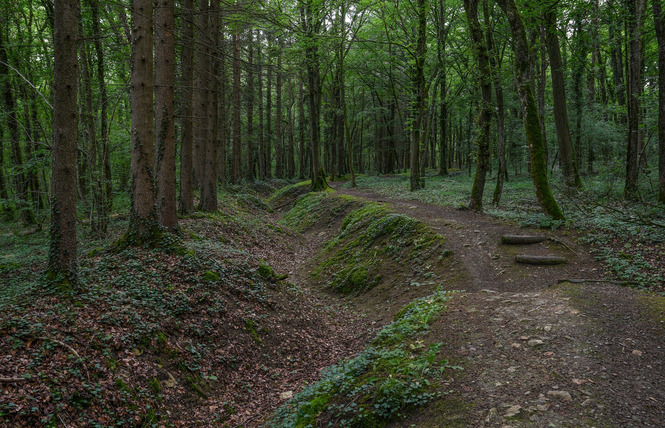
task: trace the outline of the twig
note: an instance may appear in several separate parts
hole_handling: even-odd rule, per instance
[[[78,353],[74,348],[67,344],[61,341],[52,338],[44,337],[37,337],[35,338],[41,340],[46,341],[50,341],[65,348],[70,351],[73,355],[75,355],[78,360],[82,360],[81,356]],[[88,381],[90,381],[90,376],[87,367],[82,363],[81,365],[85,371]]]
[[[58,418],[65,428],[68,428],[68,426],[62,418],[60,414],[56,412],[56,413],[58,417]]]
[[[568,249],[568,250],[574,254],[578,254],[564,242],[563,241],[553,237],[548,237],[548,240],[562,245]]]

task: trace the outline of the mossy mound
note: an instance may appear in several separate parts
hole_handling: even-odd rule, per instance
[[[403,280],[410,276],[412,280],[427,278],[434,274],[426,269],[435,262],[436,258],[448,256],[449,252],[443,248],[445,239],[431,230],[428,226],[410,217],[389,211],[385,206],[374,203],[366,203],[349,213],[344,220],[338,235],[328,242],[318,258],[320,262],[313,272],[315,278],[325,281],[330,289],[343,294],[358,294],[374,287],[384,279]],[[309,219],[311,213],[307,212],[299,216]]]
[[[358,199],[352,197],[341,195],[337,195],[333,190],[327,190],[322,192],[309,193],[299,196],[296,200],[293,206],[282,218],[281,223],[299,232],[304,232],[312,228],[316,225],[330,226],[330,224],[350,210],[362,204]]]
[[[286,186],[279,189],[268,198],[267,201],[274,209],[278,209],[286,207],[292,204],[301,196],[310,192],[311,188],[311,181],[305,181]]]

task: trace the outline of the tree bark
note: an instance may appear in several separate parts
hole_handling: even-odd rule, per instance
[[[176,183],[175,154],[175,99],[174,95],[175,85],[175,35],[174,0],[158,0],[156,4],[155,15],[156,26],[155,31],[155,103],[156,107],[155,116],[156,130],[155,171],[157,188],[156,199],[156,206],[158,219],[161,224],[171,231],[177,230]]]
[[[153,100],[154,77],[153,72],[153,9],[152,0],[132,0],[132,37],[130,97],[131,109],[131,203],[128,244],[140,245],[154,242],[155,234],[158,226],[155,210],[155,196],[153,191],[154,151]]]
[[[184,0],[182,20],[183,30],[183,44],[181,58],[182,77],[181,92],[182,106],[180,172],[180,200],[179,211],[184,214],[194,210],[193,191],[193,97],[194,75],[194,53],[195,49],[193,11],[193,0]]]
[[[246,139],[247,153],[247,165],[246,178],[249,180],[254,180],[256,176],[255,172],[256,168],[255,155],[254,128],[254,101],[255,97],[254,86],[254,66],[253,62],[254,42],[254,35],[253,30],[250,30],[248,48],[248,57],[246,69],[247,93],[247,135]]]
[[[569,127],[569,123],[567,114],[564,72],[556,25],[556,15],[552,5],[549,10],[545,12],[544,18],[546,27],[545,32],[545,39],[551,70],[551,75],[554,111],[554,116],[558,142],[560,159],[566,186],[581,189],[583,186],[576,167],[575,158]]]
[[[524,25],[514,0],[497,0],[497,2],[507,16],[512,31],[515,54],[515,67],[518,91],[525,127],[525,132],[531,160],[531,174],[538,200],[544,213],[556,219],[561,219],[565,218],[551,191],[547,171],[547,166],[538,115],[538,111],[533,94],[533,77],[530,65],[529,47],[527,41]]]
[[[54,101],[52,166],[52,187],[50,245],[48,267],[48,277],[61,281],[61,285],[68,289],[77,283],[76,185],[76,162],[78,129],[77,106],[78,89],[77,80],[78,76],[77,41],[78,20],[80,5],[78,0],[54,0],[54,48],[55,52],[54,71]]]
[[[658,202],[665,205],[665,20],[663,20],[663,16],[661,0],[652,0],[655,27],[658,44],[658,68],[659,72],[658,81],[659,104],[658,111],[658,142],[659,164],[659,181]]]
[[[474,143],[477,147],[477,165],[469,205],[471,210],[482,211],[482,203],[487,171],[490,159],[489,146],[489,137],[491,121],[492,98],[491,93],[491,74],[488,49],[478,17],[478,0],[464,0],[464,6],[467,16],[471,41],[473,45],[473,51],[479,72],[478,83],[480,87],[481,99],[477,115],[477,126]]]
[[[208,39],[211,44],[209,51],[211,55],[208,59],[210,76],[208,80],[208,105],[207,118],[209,131],[204,152],[200,208],[204,212],[217,212],[217,192],[218,140],[219,135],[218,116],[219,109],[218,103],[219,91],[218,93],[219,56],[218,51],[220,43],[220,21],[219,4],[218,0],[212,0],[210,4],[209,33]]]
[[[240,40],[239,29],[233,32],[233,112],[232,123],[233,134],[231,175],[233,183],[238,183],[241,178],[241,110],[242,106],[241,97],[241,78],[240,55]]]
[[[417,40],[412,79],[412,83],[415,94],[415,118],[411,135],[410,156],[410,190],[413,191],[424,188],[424,176],[421,176],[420,167],[421,148],[423,144],[425,135],[426,96],[424,71],[426,56],[426,34],[427,12],[427,0],[418,0],[417,5],[418,24],[417,31]]]
[[[628,103],[628,138],[626,164],[626,173],[624,195],[626,199],[633,200],[638,198],[639,155],[640,149],[640,112],[641,106],[640,101],[641,85],[643,21],[646,4],[646,0],[630,0],[631,12],[629,18],[630,52],[627,99]]]

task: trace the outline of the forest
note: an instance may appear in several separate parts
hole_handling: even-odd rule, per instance
[[[22,0],[3,5],[0,17],[0,426],[239,426],[302,427],[335,426],[658,426],[665,418],[665,346],[665,93],[665,22],[660,0],[177,0]]]

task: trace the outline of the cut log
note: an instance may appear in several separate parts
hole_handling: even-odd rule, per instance
[[[508,245],[523,245],[534,244],[543,242],[548,238],[545,236],[519,235],[503,235],[501,238],[501,243]]]
[[[552,256],[545,256],[523,255],[516,255],[516,262],[521,264],[542,265],[554,265],[563,264],[567,263],[567,259],[562,257]]]

